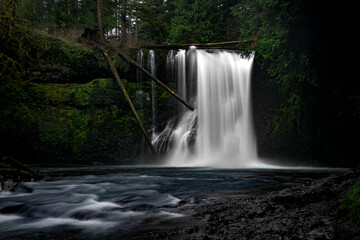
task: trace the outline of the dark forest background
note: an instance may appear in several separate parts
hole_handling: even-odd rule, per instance
[[[235,49],[256,52],[253,89],[254,93],[254,114],[260,156],[301,163],[330,166],[358,166],[358,137],[360,122],[360,93],[359,36],[358,32],[360,1],[352,1],[341,3],[325,3],[320,1],[260,0],[214,0],[208,1],[192,0],[103,0],[103,18],[104,30],[108,41],[122,48],[135,59],[138,46],[153,43],[159,44],[202,43],[241,40]],[[0,156],[10,155],[26,163],[54,165],[133,163],[144,147],[138,127],[102,55],[84,44],[84,34],[97,38],[97,0],[0,0],[0,57],[1,61],[0,86]],[[116,60],[117,64],[129,92],[146,127],[150,128],[151,106],[136,95],[138,88],[150,92],[150,81],[136,82],[136,70],[123,60]],[[173,108],[174,102],[168,94],[159,89],[158,96],[160,127],[165,124]],[[157,51],[158,75],[170,88],[176,89],[175,84],[165,76],[164,66],[167,52]]]

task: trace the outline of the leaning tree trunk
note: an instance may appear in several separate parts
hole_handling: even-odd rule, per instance
[[[103,54],[104,54],[113,73],[123,93],[125,98],[129,105],[139,125],[147,143],[150,149],[154,156],[156,156],[156,153],[154,149],[150,139],[143,125],[141,120],[138,115],[134,106],[124,86],[115,67],[113,67],[113,63],[112,60],[108,54],[104,51],[103,50]]]
[[[104,0],[97,0],[97,7],[98,21],[99,33],[99,37],[101,42],[105,42],[104,32],[103,28],[102,17],[102,1]]]
[[[121,36],[120,41],[122,45],[125,45],[126,43],[126,39],[127,41],[126,36],[127,38],[126,29],[126,10],[127,0],[123,0],[122,2],[122,6],[121,23]]]

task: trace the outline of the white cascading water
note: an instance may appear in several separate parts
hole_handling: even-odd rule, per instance
[[[176,71],[177,87],[178,91],[178,95],[185,99],[187,99],[186,79],[186,51],[184,50],[179,50],[175,56]],[[185,106],[184,105],[180,105],[179,113],[186,111],[187,110]]]
[[[142,67],[144,67],[144,57],[143,50],[139,50],[137,54],[137,63]],[[137,69],[137,82],[142,82],[143,79],[142,79],[143,74],[141,70]]]
[[[156,148],[166,150],[165,164],[172,166],[203,166],[237,168],[260,167],[264,165],[258,160],[256,144],[252,121],[251,100],[251,71],[253,63],[254,54],[245,57],[238,53],[218,50],[211,52],[204,50],[191,49],[192,53],[190,63],[186,68],[189,72],[188,76],[195,75],[196,81],[196,110],[192,112],[188,110],[181,113],[181,119],[176,123],[171,120],[163,131],[152,139]],[[186,61],[184,60],[176,63],[184,62],[183,66],[177,66],[178,76],[182,75],[184,79],[178,79],[178,92],[186,95],[186,86],[192,84],[187,84],[186,74],[182,74]],[[185,59],[185,51],[180,49],[175,57]]]
[[[174,80],[175,72],[175,60],[174,51],[172,50],[170,50],[167,56],[166,65],[166,71],[167,81],[170,82]]]
[[[156,127],[156,123],[157,107],[156,89],[156,85],[153,80],[152,82],[151,80],[151,84],[152,108],[152,131],[154,132]],[[148,53],[147,66],[148,71],[154,76],[156,76],[156,70],[155,59],[155,55],[153,50],[150,50]]]
[[[142,86],[143,78],[143,74],[141,70],[137,69],[137,82],[140,83],[140,89],[136,91],[136,95],[137,97],[140,101],[140,106],[143,107],[144,107],[144,101],[146,97],[146,93],[143,90],[143,84]],[[144,55],[142,50],[139,50],[137,54],[137,64],[138,64],[142,67],[144,67]]]

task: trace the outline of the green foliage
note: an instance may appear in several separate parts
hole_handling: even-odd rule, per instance
[[[171,20],[171,26],[169,36],[171,43],[201,43],[223,41],[227,40],[227,27],[229,12],[227,11],[232,4],[232,1],[202,1],[198,0],[194,1],[184,0],[177,0],[173,2],[174,6],[174,15]]]
[[[155,0],[148,0],[139,2],[134,1],[128,2],[128,7],[136,10],[136,15],[140,21],[138,19],[138,26],[137,26],[139,34],[142,39],[156,43],[163,43],[167,39],[169,30],[170,20],[172,16],[172,5],[171,1]]]
[[[248,0],[243,0],[234,6],[229,9],[231,9],[231,13],[234,17],[234,20],[240,29],[240,36],[238,36],[240,39],[246,41],[238,47],[244,48],[250,43],[257,38],[259,27],[260,29],[260,20],[259,15],[260,7],[258,1]]]
[[[358,224],[360,224],[360,182],[357,182],[356,184],[351,187],[344,198],[340,201],[340,205],[338,209],[339,212],[343,213],[352,221]]]
[[[276,111],[277,113],[273,120],[275,133],[280,130],[284,133],[288,132],[289,134],[300,133],[308,117],[305,110],[307,106],[305,89],[314,88],[318,85],[318,81],[316,73],[310,66],[312,57],[309,47],[309,32],[307,28],[306,14],[300,14],[306,12],[308,5],[300,4],[296,1],[280,0],[275,1],[265,0],[259,0],[257,1],[242,1],[232,8],[232,13],[237,17],[240,22],[240,39],[244,39],[248,41],[241,47],[250,47],[254,45],[254,41],[256,41],[256,54],[271,80],[275,84],[279,87],[284,103]]]
[[[45,47],[43,41],[34,39],[27,29],[20,27],[16,24],[15,13],[17,4],[17,0],[4,0],[0,2],[2,8],[0,18],[0,58],[1,62],[0,71],[0,94],[5,97],[1,100],[5,100],[5,104],[9,99],[15,100],[16,99],[24,99],[24,94],[23,89],[27,82],[23,80],[25,71],[29,66],[30,64],[34,64]]]
[[[277,134],[280,130],[286,133],[297,134],[295,133],[300,133],[303,127],[302,121],[301,123],[303,113],[302,113],[304,105],[304,104],[299,96],[293,93],[287,101],[286,104],[282,104],[281,108],[275,111],[279,112],[274,116],[273,120],[274,130],[273,128],[273,133]]]
[[[71,1],[63,0],[59,0],[55,1],[51,0],[22,0],[17,11],[17,15],[19,18],[26,19],[31,26],[36,27],[42,29],[49,28],[53,29],[56,28],[60,29],[63,28],[67,28],[92,27],[96,26],[96,0]]]

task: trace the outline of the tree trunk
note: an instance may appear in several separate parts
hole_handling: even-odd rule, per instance
[[[80,26],[78,26],[79,8],[79,5],[78,0],[73,0],[73,20],[74,18],[73,23],[73,28],[76,29]]]
[[[97,5],[98,21],[99,33],[99,37],[101,42],[105,42],[104,32],[103,28],[102,17],[102,1],[104,0],[97,0]]]
[[[127,37],[126,30],[126,10],[127,0],[123,0],[122,3],[122,7],[121,24],[121,37],[120,41],[122,45],[125,45],[126,43],[126,35]]]

